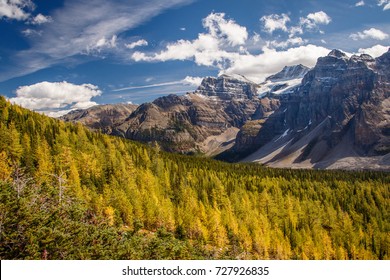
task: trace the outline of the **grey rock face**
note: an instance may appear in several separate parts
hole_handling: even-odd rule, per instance
[[[343,53],[334,49],[328,56],[318,59],[316,66],[305,75],[300,86],[292,93],[281,99],[281,104],[278,110],[264,122],[252,142],[264,159],[261,150],[266,148],[275,153],[275,157],[267,158],[267,164],[280,163],[284,160],[292,165],[298,165],[303,162],[309,162],[311,167],[318,165],[323,168],[346,156],[361,157],[379,157],[388,154],[390,150],[390,51],[376,59],[366,55],[348,57]],[[276,148],[271,148],[273,142],[280,143],[279,148],[283,147],[279,152],[275,152]],[[237,153],[246,153],[240,146],[236,145],[233,149]],[[337,152],[336,148],[341,145],[348,147]],[[239,132],[237,137],[244,137],[243,133]],[[348,149],[349,155],[341,152]],[[288,161],[289,158],[295,158],[292,162]],[[237,139],[235,143],[240,143],[241,139]],[[329,154],[334,155],[331,160]],[[316,135],[311,137],[306,135]]]
[[[250,99],[256,98],[257,94],[257,85],[249,80],[242,76],[236,75],[234,76],[222,75],[217,78],[209,77],[204,79],[201,84],[195,92],[207,96],[213,97],[217,97],[223,100],[233,100],[231,99],[240,100]]]
[[[383,103],[389,96],[388,86],[384,80],[389,79],[377,69],[388,69],[389,65],[383,57],[376,60],[367,55],[348,57],[339,51],[333,51],[326,57],[320,58],[315,68],[306,75],[302,82],[302,86],[297,93],[298,103],[288,104],[287,109],[286,121],[289,128],[298,130],[305,128],[310,121],[314,126],[330,115],[332,122],[332,135],[345,130],[349,124],[354,130],[354,145],[361,151],[368,154],[375,154],[375,146],[382,137],[381,128],[381,121],[385,127],[387,114],[383,112]]]

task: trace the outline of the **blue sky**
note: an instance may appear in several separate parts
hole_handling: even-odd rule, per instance
[[[271,0],[118,0],[114,1],[94,0],[0,0],[0,94],[7,96],[12,101],[28,108],[55,116],[73,109],[84,108],[97,104],[127,102],[140,103],[153,100],[159,96],[172,93],[179,94],[194,90],[204,76],[216,76],[223,73],[244,75],[255,82],[261,82],[266,77],[279,71],[286,65],[302,64],[312,67],[319,56],[325,55],[332,49],[337,48],[349,53],[366,53],[377,56],[386,51],[390,45],[390,0],[322,0]]]

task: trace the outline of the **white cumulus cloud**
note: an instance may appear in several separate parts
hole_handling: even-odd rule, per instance
[[[34,10],[34,5],[32,1],[28,0],[0,0],[0,19],[4,17],[5,18],[17,20],[26,20],[30,15],[29,10],[30,12],[33,8]]]
[[[318,25],[328,25],[331,21],[331,17],[324,12],[322,11],[318,11],[320,12],[312,13],[308,14],[306,18],[301,18],[300,21],[300,25],[309,29],[313,29],[318,27]]]
[[[383,10],[386,11],[384,10],[389,10],[390,8],[390,0],[379,0],[378,2],[378,6],[383,6]]]
[[[248,38],[248,34],[245,27],[240,26],[232,20],[225,19],[225,14],[221,13],[212,13],[203,20],[203,25],[207,32],[198,34],[198,38],[191,40],[180,40],[167,44],[166,48],[158,53],[148,54],[141,52],[134,52],[131,57],[134,61],[146,61],[150,62],[157,61],[180,60],[194,60],[198,65],[213,66],[223,68],[228,61],[239,55],[240,52],[245,52],[242,46]]]
[[[373,57],[378,57],[380,56],[389,50],[390,46],[376,45],[375,46],[368,48],[360,48],[358,51],[359,54],[368,54],[372,56]]]
[[[225,32],[222,31],[221,24],[230,21],[231,24],[238,25],[231,20],[224,19],[224,14],[212,14],[203,21],[207,33],[200,33],[196,39],[192,40],[179,40],[174,42],[168,43],[164,49],[158,52],[146,53],[137,51],[132,54],[132,59],[136,61],[157,62],[162,62],[170,60],[192,60],[198,65],[211,67],[215,67],[220,70],[220,74],[241,74],[256,82],[261,82],[268,76],[277,72],[287,65],[303,64],[309,66],[314,66],[318,57],[323,56],[328,54],[330,50],[323,47],[312,45],[303,45],[308,42],[300,37],[290,37],[284,41],[269,41],[261,46],[259,42],[261,39],[259,35],[255,33],[249,40],[245,34],[246,45],[239,45],[234,47],[231,43],[233,38]],[[257,44],[257,51],[260,49],[263,53],[253,55],[250,51],[250,44]],[[234,28],[237,30],[245,30],[241,28]],[[286,50],[277,50],[275,48],[281,48]],[[317,22],[324,22],[322,19]],[[214,20],[217,16],[218,20]]]
[[[59,113],[63,114],[75,109],[84,109],[98,104],[90,99],[94,97],[101,95],[102,93],[97,86],[90,84],[86,84],[76,85],[65,81],[61,82],[49,82],[45,81],[31,85],[19,87],[16,91],[16,97],[10,99],[11,102],[32,110],[36,110],[44,113],[51,112],[55,112],[53,114],[57,116]]]
[[[287,32],[288,29],[286,25],[289,21],[290,23],[290,19],[288,15],[283,13],[284,14],[279,15],[277,14],[273,14],[261,17],[260,21],[264,24],[264,30],[269,33],[271,34],[276,30],[281,30]]]
[[[307,40],[305,40],[300,37],[292,37],[290,38],[289,38],[285,41],[272,41],[268,42],[269,46],[275,47],[278,48],[286,48],[291,46],[300,45],[307,43]]]
[[[129,49],[133,49],[137,47],[146,46],[148,46],[148,42],[146,40],[142,39],[139,40],[128,44],[125,44],[125,47]]]
[[[355,33],[351,34],[350,36],[353,40],[357,40],[361,39],[362,40],[367,39],[384,40],[388,38],[389,36],[389,35],[378,29],[374,28],[370,28],[370,29]]]
[[[322,34],[322,31],[318,30],[320,25],[328,25],[332,20],[330,16],[323,11],[313,13],[309,13],[306,17],[300,17],[299,22],[295,24],[288,25],[292,22],[290,18],[287,14],[273,14],[264,16],[259,19],[264,24],[263,28],[267,33],[272,34],[274,31],[279,30],[283,31],[289,34],[289,40],[282,42],[272,41],[275,46],[279,45],[285,47],[289,45],[297,45],[298,43],[299,37],[296,37],[297,34],[302,35],[304,31],[308,31],[313,32],[318,31]]]
[[[331,21],[331,19],[325,12],[321,11],[320,12],[312,13],[308,14],[307,19],[311,20],[312,21],[317,24],[329,24]]]
[[[309,44],[310,45],[301,46],[280,51],[268,47],[264,47],[261,54],[257,55],[247,54],[249,55],[242,55],[233,61],[231,66],[225,70],[221,70],[220,74],[226,73],[227,74],[240,74],[255,82],[262,82],[265,78],[282,70],[284,66],[290,66],[300,64],[310,67],[313,67],[316,63],[318,58],[327,55],[330,51],[329,49],[322,47]]]
[[[248,38],[248,34],[246,28],[237,24],[234,20],[229,19],[225,19],[225,13],[210,13],[203,21],[203,26],[208,30],[212,37],[217,38],[224,39],[232,46],[243,45]]]
[[[201,83],[203,79],[202,77],[197,77],[187,76],[182,80],[183,84],[187,85],[194,86],[198,87]]]
[[[363,0],[358,2],[355,4],[355,7],[358,7],[365,6],[365,2]]]

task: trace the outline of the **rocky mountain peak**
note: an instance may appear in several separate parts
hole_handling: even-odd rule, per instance
[[[345,59],[348,59],[348,56],[343,52],[339,50],[335,49],[331,51],[328,55],[328,56],[333,57]]]
[[[154,104],[163,109],[166,109],[171,107],[174,105],[184,105],[188,103],[187,99],[186,99],[181,96],[179,96],[174,94],[170,94],[170,95],[160,97],[153,101],[153,105]]]
[[[281,98],[279,108],[269,115],[258,114],[261,119],[246,123],[237,135],[235,147],[220,157],[229,159],[236,155],[246,155],[252,153],[244,161],[256,161],[273,167],[320,168],[339,168],[352,169],[357,168],[390,170],[389,159],[390,153],[390,51],[375,59],[365,54],[349,57],[341,51],[333,50],[329,55],[318,59],[316,66],[306,74],[301,83],[287,98]]]
[[[259,87],[258,92],[259,96],[263,96],[271,94],[275,95],[286,94],[293,92],[301,83],[304,76],[309,72],[310,68],[307,67],[301,64],[298,65],[286,66],[279,72],[266,78],[265,82],[261,83]]]
[[[204,78],[201,84],[195,92],[196,93],[211,97],[215,97],[219,98],[223,100],[230,100],[234,99],[239,100],[252,99],[257,98],[257,85],[249,80],[243,76],[239,75],[228,75],[224,74],[216,78],[210,77]]]
[[[290,66],[286,66],[279,72],[266,78],[266,82],[267,81],[275,82],[288,80],[301,78],[302,79],[306,73],[311,69],[301,64],[298,65]]]
[[[349,57],[344,53],[338,50],[332,50],[327,56],[318,58],[317,63],[314,68],[310,71],[308,73],[304,78],[302,82],[303,86],[311,84],[311,82],[317,83],[328,86],[335,83],[336,81],[340,79],[340,75],[347,69],[350,61]]]

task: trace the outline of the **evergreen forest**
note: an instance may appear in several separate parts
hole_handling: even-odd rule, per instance
[[[5,98],[0,97],[0,259],[215,259],[363,259],[367,260],[390,259],[390,173],[363,171],[334,171],[273,169],[254,164],[231,164],[201,157],[165,153],[156,145],[145,145],[120,138],[92,132],[79,124],[66,123],[10,104]]]

